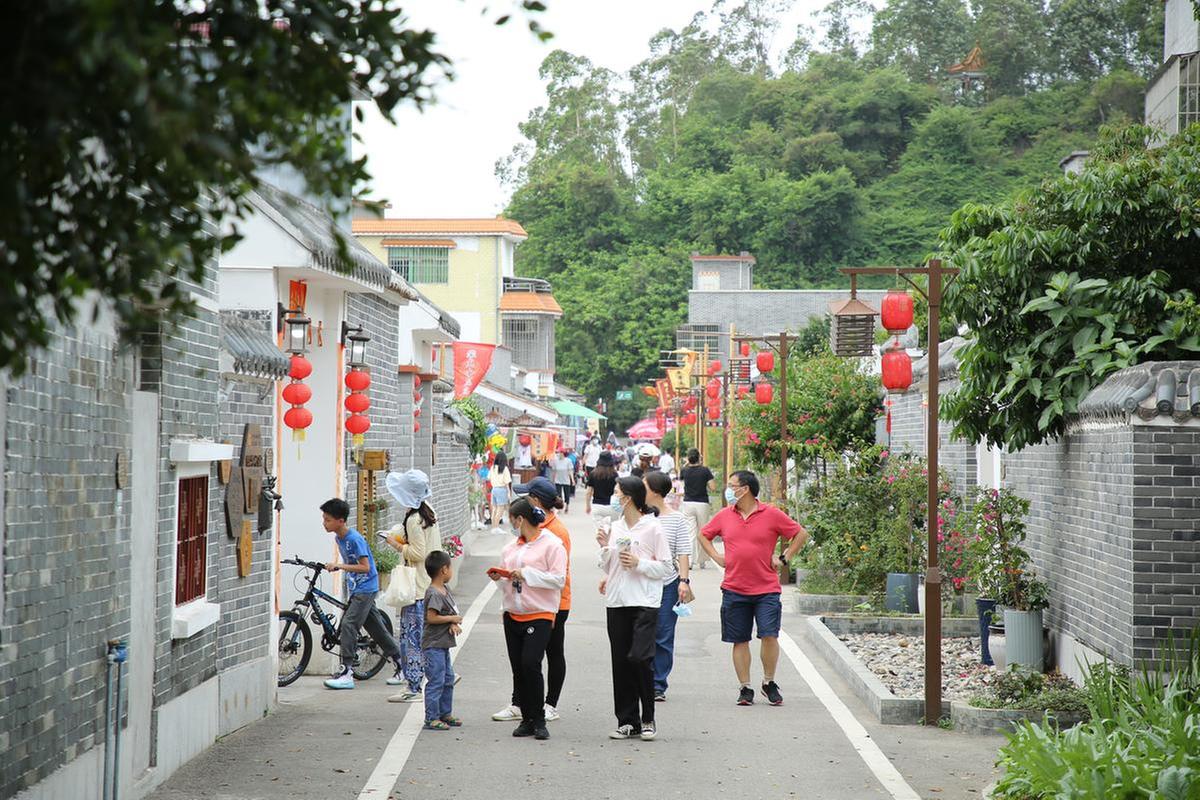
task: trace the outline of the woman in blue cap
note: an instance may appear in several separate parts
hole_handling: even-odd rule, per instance
[[[405,564],[415,568],[417,601],[400,609],[399,626],[396,637],[400,646],[405,690],[388,698],[389,702],[420,702],[422,698],[421,688],[424,675],[423,658],[421,644],[425,616],[423,597],[431,581],[424,567],[425,559],[431,552],[443,549],[436,516],[428,501],[432,494],[428,476],[421,470],[414,469],[403,473],[389,473],[386,478],[386,488],[404,511],[403,522],[389,530],[386,537],[389,544],[400,552]],[[396,679],[388,679],[390,685],[398,685],[403,681]]]

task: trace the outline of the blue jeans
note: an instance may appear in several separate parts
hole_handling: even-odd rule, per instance
[[[449,717],[452,711],[454,677],[449,648],[430,648],[422,650],[426,681],[424,693],[425,717],[426,722]]]
[[[420,645],[425,621],[424,599],[402,608],[399,621],[399,632],[396,638],[400,647],[403,676],[407,682],[409,691],[419,694],[424,674],[423,658]]]
[[[676,577],[675,581],[663,585],[662,598],[658,614],[655,655],[653,660],[654,676],[654,687],[657,692],[667,692],[667,679],[672,669],[675,631],[679,616],[672,611],[679,598],[680,579]]]

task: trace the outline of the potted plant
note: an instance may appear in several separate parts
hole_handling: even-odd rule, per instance
[[[1043,668],[1042,610],[1048,605],[1048,591],[1045,583],[1034,576],[1028,554],[1022,546],[1026,536],[1024,520],[1029,508],[1029,501],[1009,491],[984,488],[979,491],[972,513],[972,537],[968,546],[970,561],[970,575],[981,595],[976,601],[980,619],[981,661],[986,664],[993,663],[987,645],[989,626],[994,620],[996,605],[1002,605],[1008,664],[1020,664],[1039,671]]]
[[[889,459],[881,477],[887,494],[877,532],[886,565],[885,608],[890,611],[905,613],[918,613],[920,609],[920,598],[921,573],[925,562],[927,470],[922,460],[894,457]]]
[[[380,594],[386,590],[390,581],[391,573],[399,563],[399,554],[391,547],[381,543],[372,533],[381,529],[381,521],[388,507],[388,501],[384,498],[377,498],[363,504],[364,519],[363,523],[364,533],[375,562],[379,577]]]

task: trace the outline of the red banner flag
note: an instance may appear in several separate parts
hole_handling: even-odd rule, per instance
[[[465,342],[454,342],[452,346],[454,358],[454,399],[461,399],[469,396],[483,379],[490,367],[496,345]]]

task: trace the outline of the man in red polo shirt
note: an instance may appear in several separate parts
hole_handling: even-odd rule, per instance
[[[753,471],[736,471],[729,477],[725,493],[726,505],[702,530],[701,546],[716,563],[725,569],[721,610],[722,640],[733,644],[733,663],[741,687],[737,704],[745,706],[754,704],[754,693],[750,683],[750,641],[753,627],[757,627],[763,671],[762,692],[772,706],[782,705],[783,697],[774,678],[779,656],[778,639],[782,614],[781,593],[778,571],[805,543],[808,535],[804,528],[776,507],[758,501],[759,481]],[[791,541],[782,557],[775,550],[780,539]],[[718,537],[722,538],[725,551],[723,557],[711,542]]]

